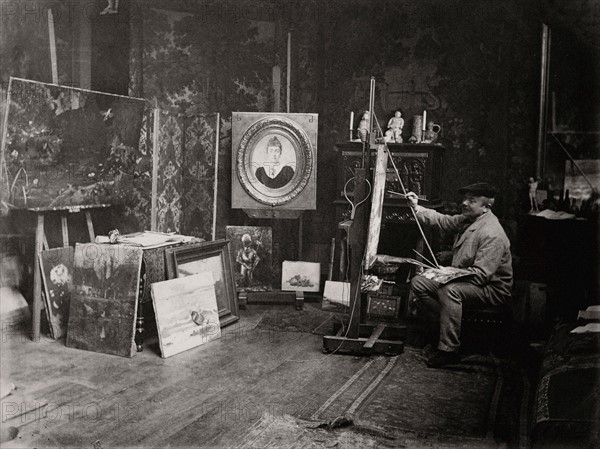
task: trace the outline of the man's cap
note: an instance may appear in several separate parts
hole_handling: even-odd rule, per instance
[[[458,193],[463,194],[470,193],[476,196],[484,196],[490,198],[494,198],[498,190],[492,185],[486,182],[480,182],[472,184],[459,188]]]

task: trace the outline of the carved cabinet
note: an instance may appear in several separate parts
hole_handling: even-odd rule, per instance
[[[443,155],[444,149],[443,145],[427,144],[388,144],[391,156],[406,190],[415,192],[423,199],[419,202],[422,206],[437,209],[441,208]],[[405,200],[394,196],[387,191],[403,193],[391,161],[389,161],[386,177],[386,188],[378,253],[406,257],[415,257],[413,249],[423,247],[419,243],[420,235],[412,214]],[[346,142],[335,145],[338,153],[337,198],[334,203],[336,208],[336,217],[339,222],[349,218],[351,208],[348,200],[353,201],[354,184],[352,179],[354,175],[354,170],[362,165],[363,154],[361,142]],[[375,165],[376,151],[370,150],[370,162],[371,172]],[[372,171],[369,180],[373,180]]]

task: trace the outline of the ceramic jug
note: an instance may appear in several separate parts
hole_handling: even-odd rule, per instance
[[[433,143],[437,140],[439,132],[440,132],[441,128],[441,126],[432,122],[428,122],[426,131],[423,132],[422,141],[424,143]]]

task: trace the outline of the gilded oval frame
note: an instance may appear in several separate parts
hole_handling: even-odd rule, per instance
[[[312,143],[303,128],[293,121],[283,117],[266,117],[255,122],[247,128],[240,141],[237,154],[236,165],[237,176],[243,188],[253,199],[266,205],[279,206],[288,203],[298,196],[307,185],[313,170],[314,156],[314,151]],[[258,150],[257,146],[265,137],[273,134],[279,138],[287,140],[295,152],[295,165],[294,174],[290,181],[281,188],[270,188],[260,182],[256,176],[252,161],[254,152]]]

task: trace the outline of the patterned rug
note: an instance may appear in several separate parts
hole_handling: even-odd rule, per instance
[[[364,357],[364,366],[316,409],[307,414],[292,417],[314,424],[344,419],[353,422],[347,431],[376,430],[382,434],[435,442],[436,447],[442,443],[460,443],[469,447],[483,447],[501,442],[512,448],[523,448],[527,446],[528,412],[530,393],[526,373],[512,360],[498,358],[492,355],[465,354],[460,363],[444,369],[430,369],[425,366],[426,350],[414,348],[408,340],[405,353],[394,357]],[[257,327],[282,332],[303,332],[321,335],[331,334],[333,324],[345,316],[320,310],[319,305],[305,303],[304,310],[298,311],[292,307],[261,310],[262,318]]]
[[[321,310],[321,303],[305,303],[302,310],[296,310],[293,304],[271,308],[263,306],[262,318],[257,327],[266,330],[270,330],[284,332],[299,332],[310,333],[320,335],[328,335],[332,333],[334,323],[339,323],[345,315]],[[253,305],[254,308],[258,307]]]
[[[526,439],[520,438],[521,424],[527,424],[519,419],[522,410],[526,415],[527,402],[521,401],[522,388],[515,388],[519,380],[519,374],[511,370],[510,363],[486,356],[471,356],[451,369],[435,370],[426,368],[421,351],[408,349],[404,354],[392,357],[379,356],[365,359],[364,365],[315,410],[301,416],[265,417],[259,421],[244,435],[243,442],[239,447],[247,448],[260,447],[334,447],[338,448],[371,447],[491,448],[496,447],[526,448]]]

